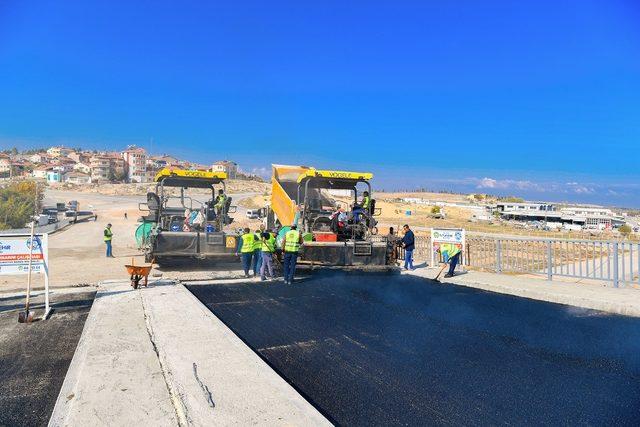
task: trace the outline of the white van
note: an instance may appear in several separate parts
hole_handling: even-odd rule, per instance
[[[247,209],[246,215],[248,219],[260,219],[260,210],[256,209],[249,209],[248,211]]]

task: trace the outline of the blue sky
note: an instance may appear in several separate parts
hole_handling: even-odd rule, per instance
[[[328,168],[366,169],[375,172],[377,188],[427,188],[523,195],[531,199],[586,202],[640,207],[640,3],[636,1],[483,1],[165,2],[69,1],[61,2],[0,2],[0,147],[30,147],[60,143],[91,148],[120,148],[129,143],[203,162],[226,158],[236,159],[245,170],[265,171],[271,163],[299,163]]]

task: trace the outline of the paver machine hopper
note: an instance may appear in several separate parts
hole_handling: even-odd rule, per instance
[[[267,216],[267,227],[281,229],[280,236],[293,224],[297,225],[304,239],[299,262],[319,266],[349,267],[354,266],[388,266],[390,262],[390,252],[386,239],[377,238],[376,217],[380,210],[375,208],[375,201],[370,181],[373,177],[372,173],[328,170],[321,170],[305,166],[273,165],[272,192],[270,210]],[[368,194],[368,206],[363,206],[362,200],[365,190]]]

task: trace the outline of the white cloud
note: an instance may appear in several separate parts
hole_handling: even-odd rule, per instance
[[[269,179],[271,176],[271,170],[270,168],[262,167],[255,167],[251,169],[251,174],[259,176],[264,179]]]
[[[481,178],[483,179],[476,180],[476,187],[480,189],[506,189],[529,190],[543,192],[545,191],[545,187],[539,184],[526,180],[511,180],[509,179],[499,180],[487,177]]]

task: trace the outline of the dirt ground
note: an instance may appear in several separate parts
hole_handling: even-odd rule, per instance
[[[144,264],[144,257],[137,247],[134,234],[138,224],[137,220],[141,214],[138,204],[144,201],[144,196],[128,195],[113,195],[52,189],[47,189],[45,204],[52,204],[74,200],[78,200],[81,210],[92,210],[98,215],[97,222],[93,220],[72,225],[61,231],[51,234],[49,240],[50,287],[64,287],[84,285],[93,285],[103,280],[128,278],[124,265],[132,262]],[[15,276],[0,276],[0,292],[18,291],[25,289],[27,281],[26,274]],[[247,220],[245,207],[239,206],[231,229],[248,226],[254,230],[261,223],[257,220]],[[113,253],[116,258],[106,258],[106,249],[103,239],[103,231],[107,223],[112,223],[113,239]],[[44,288],[44,277],[37,274],[34,278],[34,289]],[[234,197],[240,202],[247,198],[258,197],[254,192]],[[123,217],[126,211],[128,218]]]

